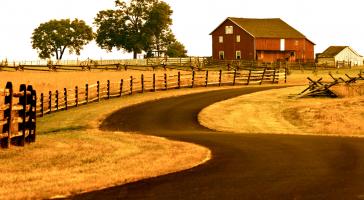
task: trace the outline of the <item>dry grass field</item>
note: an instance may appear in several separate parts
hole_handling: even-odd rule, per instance
[[[304,84],[308,84],[307,76],[308,77],[312,78],[310,79],[316,80],[323,77],[323,81],[331,81],[333,80],[329,75],[330,72],[334,77],[342,77],[345,79],[347,79],[345,75],[346,73],[350,76],[357,76],[360,72],[364,72],[364,67],[356,67],[358,68],[348,69],[330,69],[313,71],[311,70],[292,70],[289,72],[288,81],[289,84],[297,84],[299,85]]]
[[[88,191],[121,184],[190,168],[199,164],[209,159],[211,153],[208,149],[192,144],[172,141],[161,138],[143,136],[136,133],[106,132],[101,132],[98,128],[99,123],[108,115],[114,111],[126,106],[166,97],[223,88],[205,88],[174,90],[163,92],[140,94],[88,105],[67,111],[51,114],[38,120],[38,135],[37,142],[24,148],[14,147],[7,150],[0,150],[0,167],[3,177],[0,181],[0,199],[35,199],[65,196],[76,193]],[[248,106],[235,108],[224,105],[223,114],[215,110],[209,111],[207,121],[215,126],[219,125],[219,119],[228,119],[221,124],[232,123],[234,129],[251,133],[267,133],[275,127],[281,133],[304,130],[302,133],[316,133],[335,134],[339,131],[351,128],[355,131],[347,134],[357,135],[363,133],[363,128],[359,122],[364,118],[364,114],[356,111],[361,110],[364,102],[362,98],[348,98],[335,100],[319,99],[312,99],[296,100],[288,98],[288,94],[299,92],[302,88],[292,88],[288,90],[273,90],[260,95],[249,95],[232,104]],[[0,86],[4,86],[7,81],[12,81],[17,86],[23,83],[32,84],[38,93],[71,88],[82,86],[86,83],[93,84],[97,81],[106,82],[106,80],[117,81],[130,78],[130,76],[139,77],[143,73],[147,76],[151,76],[153,72],[128,71],[118,72],[0,72]],[[307,84],[306,77],[318,78],[322,76],[329,80],[328,72],[295,71],[290,75],[288,84],[298,85]],[[327,129],[328,122],[338,124],[342,121],[350,121],[358,126],[345,126],[339,125],[333,128]],[[347,71],[334,71],[338,75],[343,75]],[[220,117],[232,112],[234,117]],[[240,126],[242,122],[249,122],[250,126]],[[240,109],[246,112],[238,114],[233,112]],[[351,75],[359,71],[350,71]],[[155,72],[162,75],[164,71]],[[358,115],[352,115],[353,111]],[[351,116],[347,120],[345,116]],[[214,116],[219,118],[210,118]]]
[[[141,74],[144,74],[146,76],[150,76],[154,73],[161,75],[166,72],[162,70],[153,72],[154,71],[137,71],[129,70],[127,71],[121,71],[113,72],[109,71],[99,72],[39,72],[26,71],[22,72],[0,72],[0,86],[4,87],[7,81],[12,81],[16,89],[20,84],[28,84],[32,85],[37,91],[37,93],[48,93],[49,90],[53,91],[57,90],[61,91],[65,88],[69,89],[73,89],[75,86],[84,87],[86,83],[92,84],[96,84],[97,80],[104,84],[108,79],[112,82],[119,82],[121,79],[130,80],[130,76],[140,79]],[[174,73],[171,70],[170,73]]]
[[[99,123],[111,113],[124,107],[151,100],[191,93],[206,91],[205,87],[194,89],[185,89],[129,96],[87,105],[67,111],[51,114],[37,120],[38,135],[36,143],[22,147],[13,147],[7,150],[0,150],[0,167],[3,177],[0,182],[0,199],[39,199],[66,196],[72,194],[123,184],[147,178],[191,168],[210,159],[210,150],[197,145],[169,140],[162,138],[141,135],[137,133],[103,132],[98,129]],[[210,88],[207,90],[214,90],[222,88]]]
[[[364,96],[347,96],[340,98],[305,98],[297,99],[293,97],[307,87],[305,86],[304,86],[267,91],[243,96],[217,103],[206,108],[199,114],[199,120],[201,124],[212,129],[223,131],[229,131],[239,133],[254,133],[258,134],[262,133],[271,134],[301,134],[324,135],[357,136],[364,137],[364,127],[363,123],[364,117]],[[345,94],[345,89],[341,89],[342,94]]]

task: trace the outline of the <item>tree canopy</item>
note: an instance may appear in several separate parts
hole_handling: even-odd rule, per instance
[[[47,22],[40,24],[33,32],[31,40],[33,49],[36,49],[40,58],[45,59],[55,56],[57,60],[62,59],[65,51],[68,47],[70,54],[75,53],[80,56],[80,52],[84,46],[94,39],[94,34],[91,27],[86,24],[83,20],[76,19],[72,21],[69,19],[62,19],[60,20],[51,20]]]
[[[128,3],[119,0],[115,0],[116,9],[112,10],[104,10],[99,12],[96,17],[94,23],[98,29],[96,33],[96,43],[102,48],[110,51],[114,48],[119,50],[122,49],[128,52],[133,52],[133,57],[136,58],[138,53],[142,53],[144,51],[151,55],[156,51],[159,56],[160,52],[165,52],[168,46],[177,40],[175,38],[170,28],[172,24],[171,16],[173,12],[168,4],[162,1],[156,0],[132,0]]]
[[[186,56],[187,51],[185,49],[184,45],[181,43],[177,41],[174,42],[168,46],[166,53],[167,56],[172,57],[186,57],[187,55]]]

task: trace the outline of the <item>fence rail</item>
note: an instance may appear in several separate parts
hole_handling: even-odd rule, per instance
[[[8,82],[4,90],[0,90],[0,95],[3,101],[0,104],[0,126],[1,130],[0,135],[0,146],[3,148],[8,148],[12,145],[24,146],[26,142],[27,143],[35,142],[36,136],[36,92],[31,85],[26,86],[25,84],[20,85],[19,92],[15,92],[13,86],[12,82]]]
[[[171,58],[165,57],[163,58],[134,59],[110,60],[94,60],[88,59],[84,61],[76,60],[65,60],[53,61],[49,60],[27,61],[10,61],[4,60],[0,62],[0,70],[25,71],[23,70],[42,71],[78,71],[101,70],[130,70],[128,69],[137,70],[154,70],[160,68],[167,69],[167,65],[170,68],[191,68],[191,66],[200,66],[205,64],[209,58],[205,57],[197,57],[175,58]]]
[[[144,76],[143,74],[139,77],[134,77],[132,76],[127,80],[122,79],[118,82],[112,82],[100,83],[98,80],[96,84],[85,84],[84,87],[77,87],[70,89],[64,88],[64,91],[51,91],[47,94],[42,93],[39,98],[40,100],[37,104],[37,115],[41,117],[46,114],[62,110],[66,110],[86,104],[116,97],[121,97],[125,95],[131,95],[137,93],[151,92],[174,89],[201,87],[216,86],[239,85],[264,84],[276,84],[287,81],[287,73],[285,69],[270,69],[266,68],[261,70],[221,71],[208,71],[174,72],[166,73],[160,77],[155,74],[151,76]]]
[[[292,62],[283,61],[279,62],[266,62],[251,60],[213,60],[209,57],[198,57],[176,58],[169,58],[164,58],[133,59],[111,60],[94,60],[88,59],[84,61],[77,60],[51,61],[44,60],[36,61],[11,61],[4,60],[0,62],[0,70],[7,71],[24,71],[28,70],[33,71],[87,71],[100,70],[104,71],[109,70],[113,71],[130,70],[148,71],[160,69],[166,70],[170,69],[194,71],[203,70],[225,70],[229,71],[234,70],[264,68],[285,68],[293,70],[315,70],[324,69],[347,68],[351,68],[353,65],[343,62],[337,62],[333,65],[322,63],[319,64],[312,60]]]

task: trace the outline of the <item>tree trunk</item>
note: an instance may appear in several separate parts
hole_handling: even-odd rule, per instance
[[[133,58],[136,59],[137,59],[137,51],[133,51]]]
[[[56,59],[57,61],[59,57],[58,53],[58,49],[57,48],[55,52],[56,54]]]
[[[66,46],[65,46],[61,49],[60,50],[60,56],[59,60],[61,60],[63,56],[64,52],[66,48]]]

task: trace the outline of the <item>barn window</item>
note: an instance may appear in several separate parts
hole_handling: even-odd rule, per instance
[[[236,42],[239,43],[240,41],[240,35],[237,35],[236,38]]]
[[[219,36],[219,43],[223,43],[223,36]]]
[[[224,51],[219,51],[219,59],[224,60]]]
[[[233,26],[225,26],[225,33],[228,34],[233,34]]]
[[[239,60],[241,59],[241,51],[236,51],[236,59]]]
[[[280,51],[285,51],[285,39],[280,39]]]

